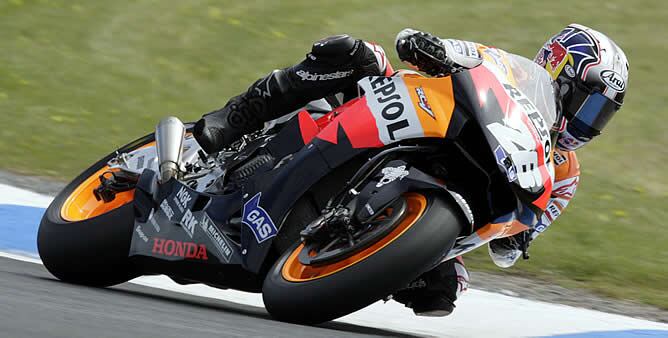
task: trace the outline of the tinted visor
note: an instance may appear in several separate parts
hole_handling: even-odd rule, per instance
[[[577,88],[581,90],[574,90],[569,103],[565,111],[568,120],[577,126],[580,131],[584,133],[586,137],[592,138],[600,133],[611,118],[620,107],[620,105],[598,92],[588,91]]]

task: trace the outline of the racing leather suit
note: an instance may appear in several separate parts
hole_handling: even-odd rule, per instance
[[[294,66],[274,71],[265,77],[258,80],[244,93],[232,98],[223,108],[204,115],[197,123],[194,129],[194,135],[201,147],[208,153],[220,151],[244,135],[262,128],[263,123],[277,118],[304,106],[310,101],[326,98],[330,105],[337,106],[357,95],[356,82],[367,76],[392,75],[393,71],[383,50],[380,46],[352,38],[346,35],[339,35],[326,38],[314,43],[311,50],[303,61]]]
[[[367,76],[391,76],[402,72],[395,73],[381,46],[344,35],[337,35],[315,42],[304,60],[294,66],[274,71],[251,85],[247,91],[231,99],[223,108],[204,115],[197,123],[194,129],[194,136],[205,151],[209,153],[220,151],[246,134],[261,128],[264,123],[296,110],[314,100],[325,98],[333,108],[357,96],[357,81]],[[425,33],[407,29],[397,35],[396,47],[401,59],[414,68],[433,76],[442,76],[479,66],[483,61],[498,62],[498,55],[506,53],[501,50],[466,41],[451,39],[440,39]],[[563,210],[573,196],[579,179],[579,167],[575,153],[554,150],[554,160],[556,177],[553,192],[545,213],[540,219],[536,217],[522,228],[526,230],[513,236],[494,240],[489,243],[490,256],[499,267],[510,267],[519,258],[529,242],[545,230]],[[432,315],[450,314],[458,295],[468,287],[468,274],[460,257],[440,264],[394,295],[395,299],[413,308],[417,314]],[[408,45],[404,39],[411,36],[419,36],[417,45]],[[443,304],[431,304],[435,298]],[[435,306],[441,309],[431,311]]]

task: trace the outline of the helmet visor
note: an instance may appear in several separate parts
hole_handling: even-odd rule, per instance
[[[573,94],[573,96],[566,112],[570,121],[575,123],[581,131],[589,135],[582,135],[587,137],[592,138],[600,133],[617,110],[619,109],[620,105],[607,97],[598,92],[577,90]]]

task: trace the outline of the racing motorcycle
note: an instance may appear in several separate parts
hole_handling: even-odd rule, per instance
[[[103,287],[121,283],[141,275],[164,274],[181,284],[201,283],[219,288],[261,293],[268,313],[282,321],[313,324],[338,318],[389,296],[441,262],[472,250],[495,238],[508,236],[527,228],[520,222],[528,210],[540,214],[545,208],[553,183],[551,127],[556,115],[553,84],[547,72],[524,57],[508,54],[505,60],[489,61],[474,69],[439,78],[427,78],[414,74],[391,77],[370,77],[359,80],[360,96],[340,106],[325,108],[314,104],[243,138],[219,153],[205,154],[192,136],[192,126],[172,117],[161,120],[154,133],[127,144],[84,171],[60,192],[43,215],[38,236],[39,253],[46,268],[56,277],[66,282]]]

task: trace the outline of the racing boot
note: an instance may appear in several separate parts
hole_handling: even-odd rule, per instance
[[[391,69],[384,52],[379,46],[359,40],[354,39],[347,35],[339,35],[326,38],[316,42],[304,60],[297,65],[280,70],[276,70],[267,76],[257,81],[244,93],[231,99],[223,108],[204,115],[195,125],[194,136],[205,152],[210,153],[222,150],[244,135],[262,128],[263,123],[280,117],[304,106],[311,101],[340,93],[344,93],[344,101],[357,93],[356,84],[362,77],[383,75]]]
[[[413,309],[414,313],[419,316],[424,316],[437,317],[446,316],[453,312],[455,307],[454,303],[463,291],[468,290],[469,280],[469,276],[461,257],[458,257],[442,263],[435,268],[423,274],[411,283],[405,288],[395,293],[391,298]]]
[[[282,106],[290,106],[282,97],[282,93],[288,89],[285,71],[278,70],[257,81],[244,93],[234,97],[222,108],[204,115],[195,125],[193,133],[199,144],[205,152],[210,153],[218,152],[227,147],[244,135],[262,128],[264,122],[275,118],[270,107],[273,106],[277,109]]]

